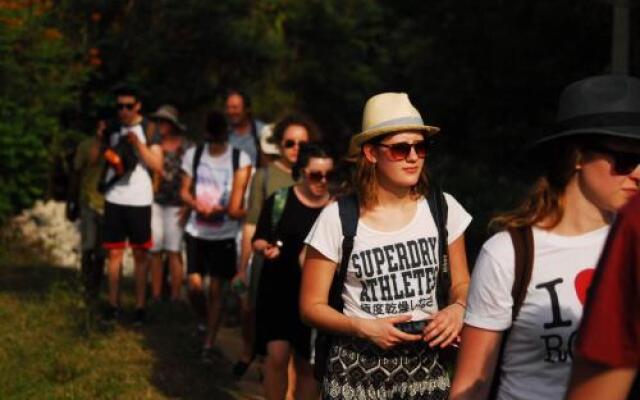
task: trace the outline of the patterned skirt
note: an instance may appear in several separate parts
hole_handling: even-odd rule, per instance
[[[449,393],[450,383],[448,371],[440,362],[438,352],[431,349],[423,341],[403,344],[388,350],[382,350],[372,343],[356,338],[340,337],[332,344],[329,355],[327,370],[322,382],[322,399],[327,400],[389,400],[446,399]]]

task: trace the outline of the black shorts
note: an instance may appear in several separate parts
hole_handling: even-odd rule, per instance
[[[151,205],[147,206],[135,206],[121,205],[108,202],[105,202],[103,240],[103,246],[107,249],[125,248],[128,242],[130,247],[135,248],[149,249],[152,245],[151,226]]]
[[[187,273],[214,276],[226,280],[231,279],[236,273],[237,252],[235,239],[211,240],[201,239],[185,233],[187,265]]]

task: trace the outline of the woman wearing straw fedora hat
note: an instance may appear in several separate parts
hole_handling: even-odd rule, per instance
[[[566,87],[560,98],[556,132],[536,142],[529,152],[532,161],[541,161],[541,174],[519,208],[495,218],[492,225],[502,230],[484,244],[474,268],[455,379],[451,399],[564,399],[573,357],[573,348],[590,282],[614,213],[639,191],[640,175],[640,79],[623,76],[597,76],[578,81]]]
[[[438,350],[454,344],[461,328],[469,279],[465,252],[464,233],[472,218],[453,197],[442,192],[438,203],[430,203],[436,188],[427,178],[425,161],[429,148],[429,138],[440,130],[426,124],[405,93],[382,93],[369,99],[364,107],[362,132],[352,137],[349,155],[357,161],[353,202],[353,234],[343,235],[345,224],[342,199],[324,208],[307,238],[307,256],[304,264],[300,304],[303,320],[319,330],[334,335],[329,342],[327,359],[323,361],[317,343],[315,359],[324,399],[446,399],[450,384],[448,372]],[[338,282],[338,308],[334,303],[331,286]],[[431,204],[447,209],[445,218]],[[352,238],[352,249],[344,246]]]
[[[162,294],[164,273],[163,254],[167,256],[171,280],[171,300],[176,301],[181,299],[182,286],[184,277],[183,264],[181,253],[182,248],[183,226],[181,219],[184,212],[180,191],[182,178],[181,167],[182,159],[185,152],[191,144],[183,135],[187,128],[178,120],[178,111],[173,105],[163,105],[154,113],[149,116],[155,123],[162,140],[161,144],[164,156],[162,174],[153,174],[154,200],[152,207],[152,231],[153,245],[151,249],[151,257],[150,266],[152,281],[152,295],[155,300],[159,300]]]

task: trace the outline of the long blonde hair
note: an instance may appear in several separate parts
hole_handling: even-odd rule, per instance
[[[559,224],[564,214],[565,207],[563,195],[569,182],[575,173],[577,164],[581,156],[580,146],[577,141],[563,142],[556,144],[551,148],[545,148],[545,165],[544,173],[538,177],[529,190],[527,195],[516,209],[498,215],[489,222],[489,230],[496,231],[514,227],[532,226],[537,225],[545,229],[551,229]]]

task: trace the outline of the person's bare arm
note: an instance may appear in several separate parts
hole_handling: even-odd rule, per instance
[[[462,334],[461,347],[457,359],[455,376],[450,393],[450,400],[481,400],[486,399],[490,391],[496,366],[503,333],[502,331],[492,331],[465,325]]]
[[[628,395],[637,373],[637,368],[613,368],[591,362],[579,357],[573,361],[572,374],[566,398],[569,400],[589,400],[594,399],[623,400],[628,398]]]
[[[184,174],[182,180],[181,188],[180,192],[180,196],[185,205],[195,210],[197,206],[195,199],[192,194],[191,187],[193,180],[191,176]]]
[[[431,347],[439,346],[444,348],[454,342],[459,335],[463,325],[464,314],[466,307],[467,294],[470,281],[466,255],[464,235],[462,235],[448,246],[449,258],[449,262],[451,274],[450,305],[439,311],[425,328],[425,339]]]
[[[233,282],[235,282],[239,279],[243,281],[245,285],[248,285],[247,271],[252,250],[252,244],[251,240],[254,234],[256,229],[256,225],[246,222],[242,226],[242,230],[239,261],[238,270],[237,275],[233,278]]]
[[[153,144],[149,146],[141,142],[135,133],[131,132],[128,135],[129,142],[133,145],[144,164],[154,172],[162,174],[163,170],[163,152],[161,146],[158,144]]]
[[[387,318],[369,319],[350,317],[337,311],[328,305],[328,297],[329,291],[337,265],[332,261],[328,259],[312,247],[308,247],[307,254],[303,268],[300,295],[300,310],[302,320],[309,325],[320,329],[344,335],[357,337],[369,340],[381,348],[388,349],[403,342],[420,340],[423,336],[407,334],[395,328],[394,324],[410,321],[411,316],[407,314]]]
[[[307,247],[308,246],[304,246],[302,250],[299,255],[298,259],[301,269],[304,264],[304,261],[306,257]]]
[[[227,213],[232,219],[241,219],[245,217],[247,213],[247,210],[244,205],[245,194],[251,177],[251,166],[246,166],[248,167],[239,168],[234,174],[233,184]]]

